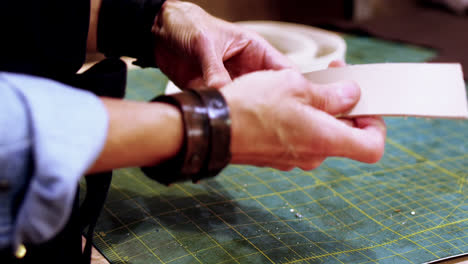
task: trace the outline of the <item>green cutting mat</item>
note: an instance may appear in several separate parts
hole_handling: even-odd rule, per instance
[[[385,156],[378,164],[370,165],[339,158],[328,159],[319,169],[307,172],[296,169],[290,172],[282,172],[271,169],[246,166],[231,166],[215,179],[205,181],[198,185],[187,183],[166,188],[147,178],[137,169],[124,169],[116,172],[107,202],[97,227],[95,245],[112,263],[418,263],[468,252],[468,121],[385,118],[389,129]],[[346,36],[348,47],[348,63],[427,61],[436,54],[427,49],[361,37]],[[147,100],[162,91],[167,79],[156,70],[136,70],[129,73],[128,99]],[[297,217],[296,212],[304,217]]]

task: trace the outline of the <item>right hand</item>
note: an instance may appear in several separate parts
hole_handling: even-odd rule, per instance
[[[292,70],[282,70],[280,71],[264,71],[248,74],[238,78],[234,82],[223,87],[222,91],[230,107],[232,124],[232,138],[231,143],[232,163],[271,167],[282,170],[289,170],[296,167],[306,170],[316,169],[328,157],[335,156],[344,157],[367,163],[374,163],[380,160],[384,152],[386,128],[382,118],[378,117],[365,117],[343,120],[334,117],[350,110],[360,99],[360,89],[354,82],[345,82],[323,85],[314,84],[305,79],[300,73]]]
[[[214,88],[220,88],[229,83],[235,78],[247,73],[262,70],[277,70],[294,67],[287,57],[282,54],[257,33],[235,24],[222,20],[211,15],[198,6],[190,2],[167,0],[156,19],[152,29],[156,40],[155,47],[155,55],[159,68],[180,88],[202,89],[207,87]]]

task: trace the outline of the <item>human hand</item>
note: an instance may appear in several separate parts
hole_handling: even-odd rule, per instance
[[[232,130],[231,150],[232,154],[232,163],[271,167],[283,170],[289,170],[296,167],[306,170],[316,169],[327,157],[334,156],[345,157],[367,163],[374,163],[380,160],[384,152],[386,128],[382,119],[377,117],[364,117],[340,120],[335,117],[350,110],[358,101],[360,96],[360,90],[357,85],[352,82],[346,82],[323,85],[314,84],[305,79],[300,73],[290,70],[266,71],[252,73],[239,78],[221,90],[225,97],[231,110]]]
[[[222,20],[212,16],[195,4],[179,1],[167,0],[163,6],[155,22],[152,30],[156,38],[155,54],[158,67],[179,87],[197,89],[207,87],[220,88],[229,83],[235,78],[247,73],[260,70],[276,70],[294,67],[292,63],[258,34],[239,26]]]

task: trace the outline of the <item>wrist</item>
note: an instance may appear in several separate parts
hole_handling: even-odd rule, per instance
[[[153,166],[142,167],[142,171],[149,177],[159,182],[168,185],[175,182],[191,180],[197,182],[202,179],[215,176],[230,162],[230,147],[231,133],[230,126],[229,109],[223,96],[219,91],[218,90],[195,91],[191,90],[176,94],[156,97],[153,101],[164,103],[175,106],[180,112],[182,117],[184,134],[182,146],[176,156],[163,163]]]
[[[231,155],[231,162],[234,163],[244,162],[243,156],[247,155],[250,153],[254,153],[254,149],[259,145],[260,141],[251,141],[252,137],[250,135],[254,130],[254,128],[260,124],[261,120],[257,119],[257,115],[250,105],[246,105],[241,94],[238,94],[238,89],[226,89],[222,88],[220,90],[224,97],[230,109],[231,131],[230,149]],[[248,120],[257,120],[256,124]]]

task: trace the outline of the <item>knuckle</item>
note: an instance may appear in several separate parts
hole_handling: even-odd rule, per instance
[[[329,108],[331,100],[330,99],[329,93],[318,93],[316,96],[317,103],[316,107],[320,109],[325,111]]]
[[[201,48],[202,47],[207,43],[209,39],[207,33],[203,30],[199,28],[197,28],[193,30],[192,35],[192,44],[196,46]]]

